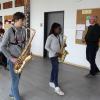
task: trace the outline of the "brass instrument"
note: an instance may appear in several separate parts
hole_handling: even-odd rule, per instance
[[[65,46],[64,46],[66,43],[67,37],[65,35],[63,38],[63,44],[61,48],[61,53],[60,51],[61,55],[59,58],[59,62],[64,62],[66,55],[68,55],[69,54],[67,50],[65,50]]]
[[[36,31],[35,30],[30,28],[31,29],[28,28],[26,29],[30,31],[30,37],[27,44],[26,45],[21,54],[18,58],[16,64],[15,62],[14,70],[16,74],[20,74],[22,71],[24,67],[24,66],[26,63],[27,62],[32,58],[32,53],[29,52],[31,45],[31,43],[35,35]]]

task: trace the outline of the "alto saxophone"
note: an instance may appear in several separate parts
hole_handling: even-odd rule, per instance
[[[61,48],[61,53],[60,51],[61,55],[59,58],[59,62],[64,62],[65,59],[68,54],[69,54],[67,50],[65,50],[65,46],[64,46],[66,43],[67,37],[65,36],[63,36],[63,44]]]
[[[28,28],[26,29],[30,31],[30,37],[27,44],[26,45],[21,54],[18,58],[14,66],[14,71],[16,74],[20,74],[22,71],[24,67],[24,66],[26,63],[27,62],[32,58],[32,53],[28,52],[30,51],[31,43],[35,35],[36,31],[34,29]]]

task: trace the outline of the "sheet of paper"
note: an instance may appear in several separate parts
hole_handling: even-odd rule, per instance
[[[77,30],[79,30],[84,31],[85,29],[85,24],[77,24],[76,29]]]
[[[77,31],[76,34],[76,39],[82,39],[83,35],[83,31]]]
[[[86,9],[88,10],[82,10],[82,14],[91,14],[92,12],[92,10],[90,9]]]

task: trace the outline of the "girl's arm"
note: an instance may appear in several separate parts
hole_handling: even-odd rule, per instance
[[[51,45],[52,41],[52,37],[50,35],[47,39],[46,43],[45,48],[48,52],[54,52],[56,55],[56,51],[52,50],[51,47],[52,43]]]

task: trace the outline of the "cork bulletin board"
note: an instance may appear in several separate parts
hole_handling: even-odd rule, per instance
[[[98,18],[98,22],[100,25],[100,8],[97,8],[93,9],[83,9],[77,10],[77,14],[76,25],[76,35],[75,40],[76,44],[84,44],[82,40],[83,40],[83,38],[87,31],[89,24],[90,26],[89,20],[90,16],[97,16]]]

